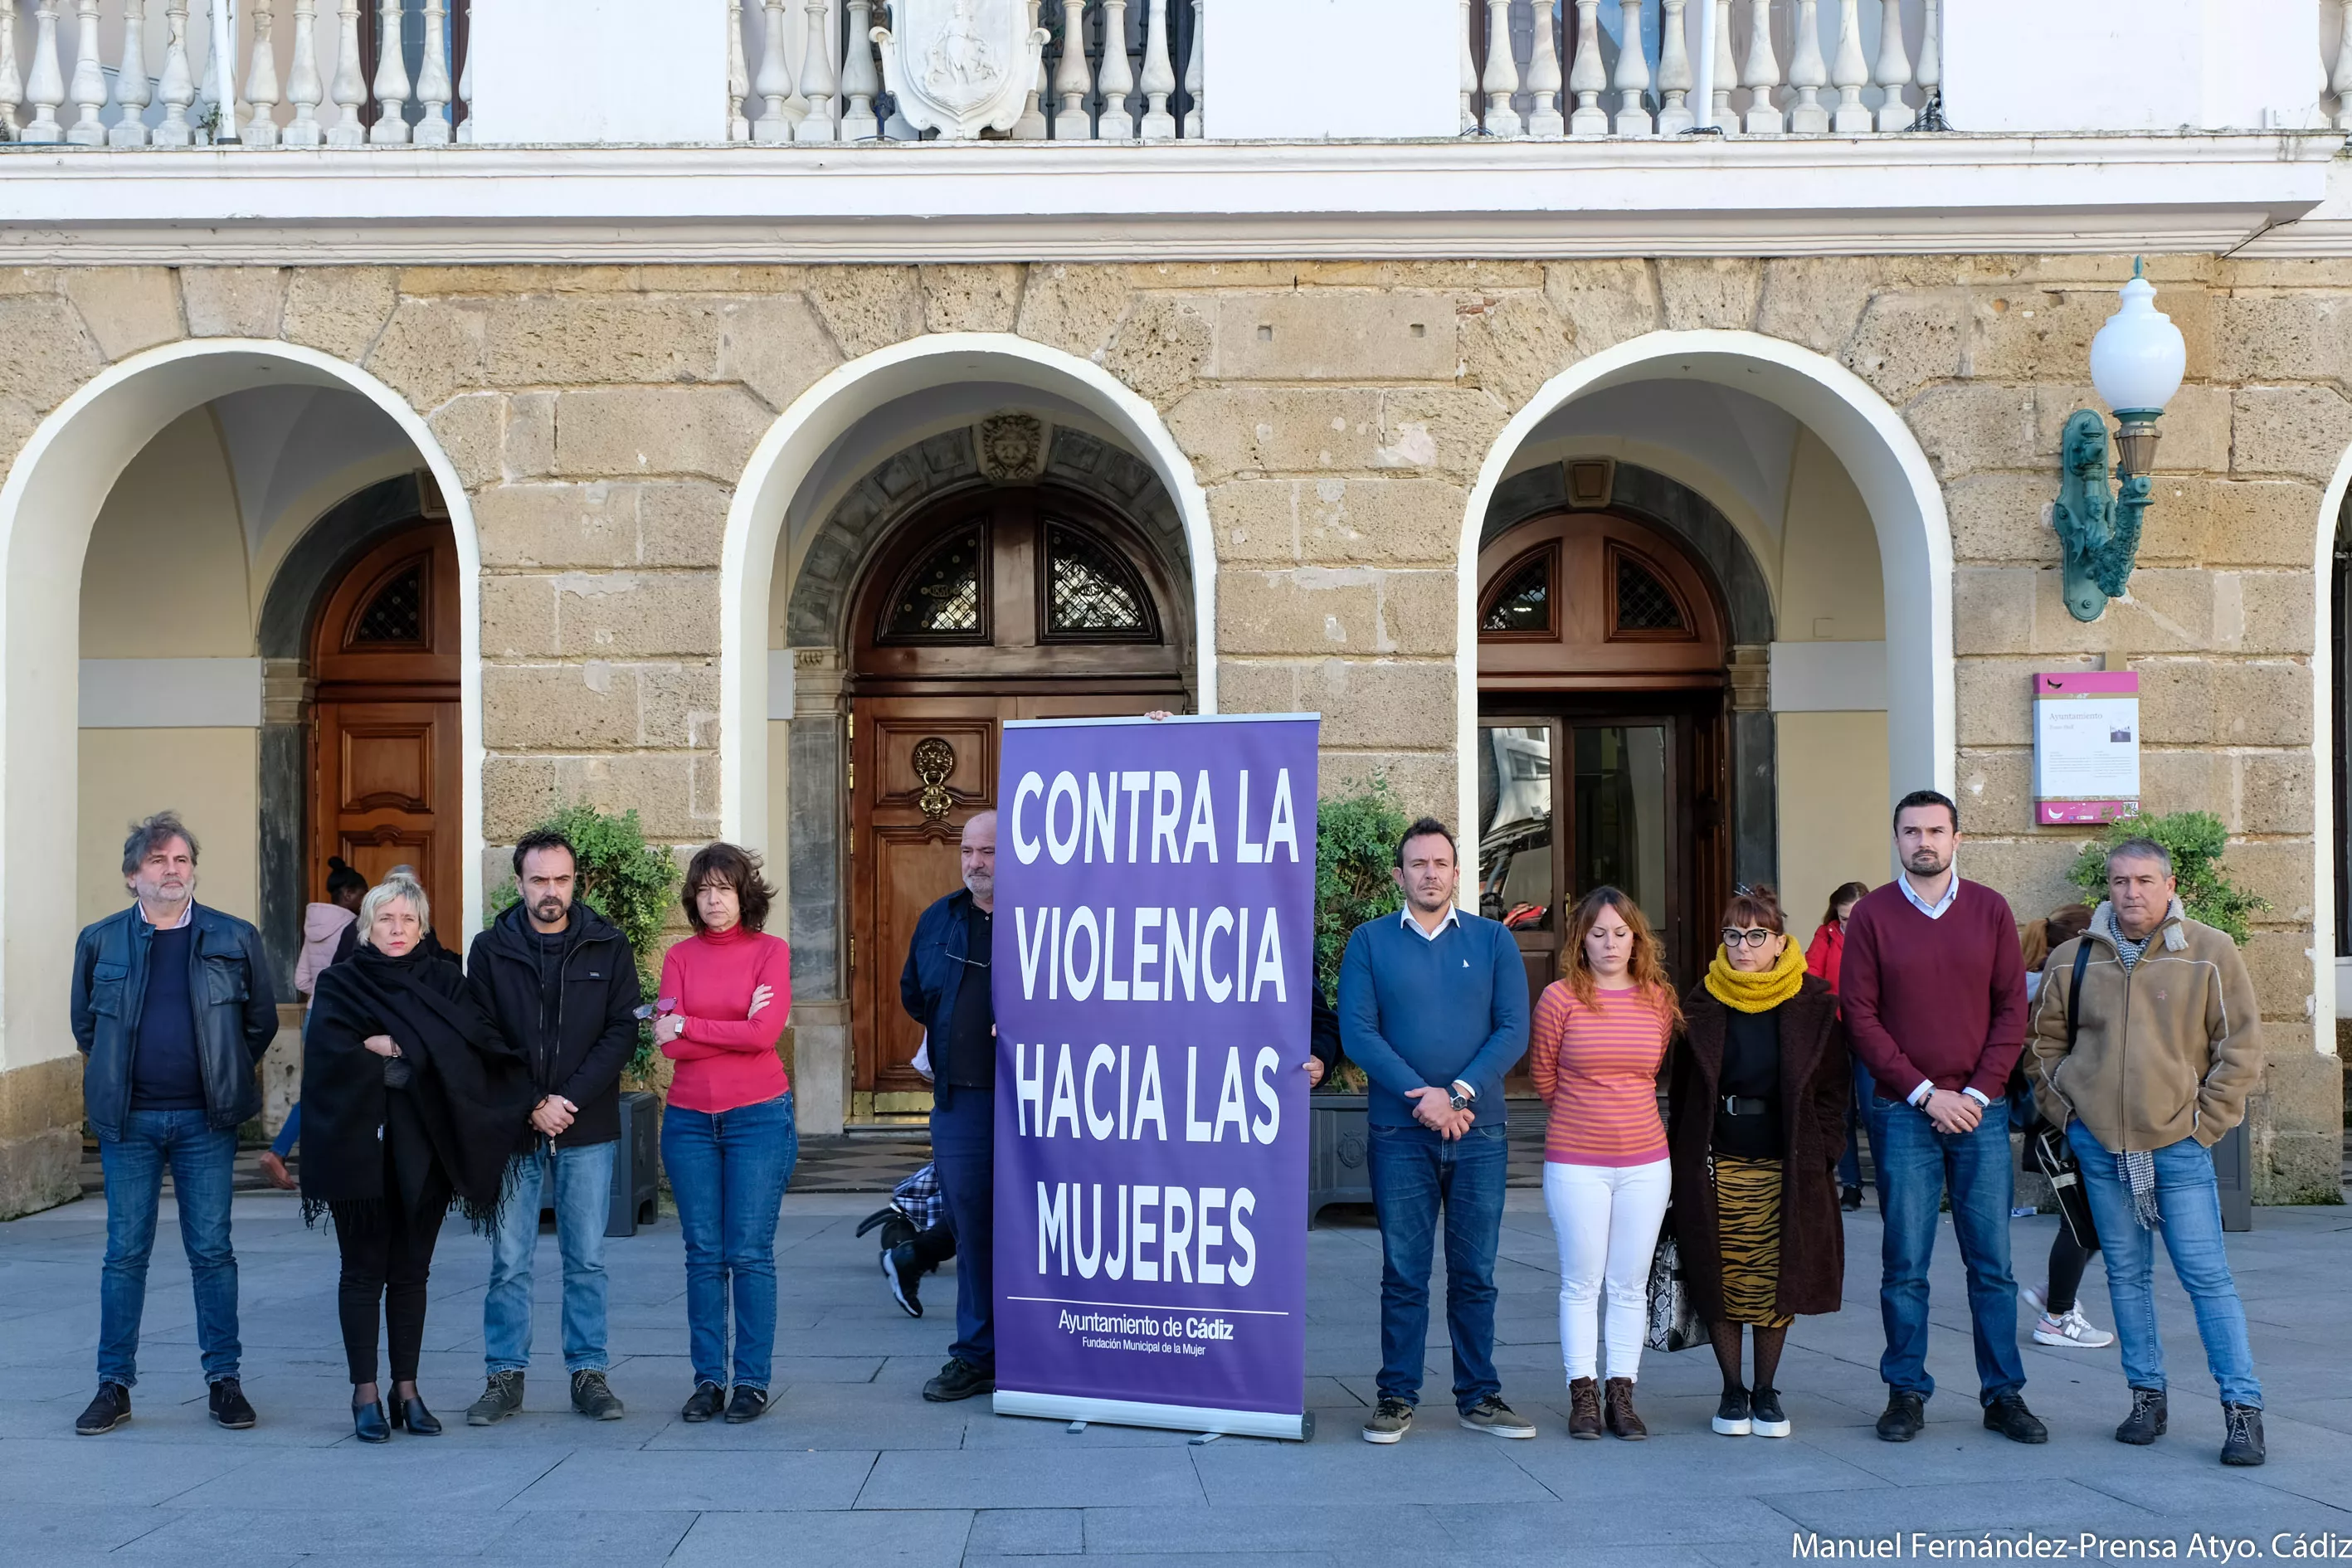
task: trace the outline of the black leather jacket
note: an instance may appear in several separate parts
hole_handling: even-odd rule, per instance
[[[190,915],[195,935],[190,948],[190,993],[196,1008],[196,1037],[209,1124],[216,1130],[230,1130],[260,1113],[262,1099],[255,1069],[279,1027],[273,987],[254,925],[197,903]],[[84,1092],[86,1118],[101,1138],[121,1138],[130,1110],[133,1060],[147,986],[147,967],[153,930],[135,905],[84,929],[78,939],[71,979],[70,1026],[85,1057]]]

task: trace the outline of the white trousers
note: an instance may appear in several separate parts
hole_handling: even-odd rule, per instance
[[[1611,1167],[1545,1163],[1543,1194],[1555,1233],[1560,1267],[1559,1330],[1566,1379],[1598,1378],[1599,1300],[1605,1285],[1608,1300],[1606,1329],[1608,1376],[1636,1379],[1646,1330],[1648,1278],[1672,1189],[1669,1162],[1662,1160],[1639,1165]]]

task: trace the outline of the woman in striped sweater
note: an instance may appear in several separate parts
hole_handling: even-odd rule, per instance
[[[1570,1400],[1570,1436],[1597,1440],[1605,1427],[1622,1439],[1648,1436],[1632,1403],[1646,1322],[1648,1276],[1672,1187],[1666,1137],[1656,1107],[1656,1078],[1681,1016],[1655,939],[1636,903],[1616,889],[1604,886],[1587,894],[1570,913],[1562,978],[1547,987],[1535,1007],[1528,1058],[1533,1082],[1549,1109],[1543,1188],[1561,1263],[1560,1337]],[[1597,1385],[1601,1298],[1608,1295],[1606,1400]]]

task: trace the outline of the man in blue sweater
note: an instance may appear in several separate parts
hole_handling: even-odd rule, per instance
[[[1442,823],[1424,817],[1410,826],[1399,846],[1394,876],[1407,900],[1403,910],[1366,922],[1352,932],[1342,964],[1338,1005],[1345,1054],[1369,1074],[1370,1171],[1383,1247],[1382,1358],[1377,1410],[1361,1429],[1366,1441],[1393,1445],[1410,1429],[1424,1369],[1433,1244],[1442,1213],[1448,1269],[1447,1318],[1454,1367],[1454,1392],[1462,1426],[1507,1438],[1533,1438],[1537,1428],[1503,1402],[1492,1358],[1496,1290],[1493,1279],[1504,1201],[1507,1154],[1503,1079],[1528,1046],[1529,1007],[1525,968],[1508,930],[1454,906],[1460,872],[1453,837]]]

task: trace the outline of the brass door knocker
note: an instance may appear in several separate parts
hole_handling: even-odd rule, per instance
[[[919,741],[912,752],[912,767],[924,784],[916,799],[928,822],[943,820],[955,803],[954,794],[945,787],[945,781],[952,772],[957,759],[951,745],[941,737],[933,736]]]

